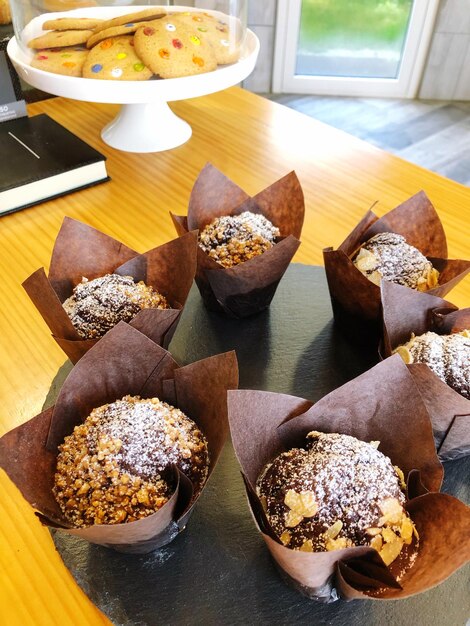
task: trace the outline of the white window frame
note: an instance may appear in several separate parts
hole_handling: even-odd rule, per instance
[[[389,79],[379,78],[311,76],[296,75],[295,71],[301,9],[301,0],[278,0],[273,73],[273,93],[295,93],[341,96],[387,97],[415,98],[417,94],[429,47],[440,0],[414,0],[398,78]]]

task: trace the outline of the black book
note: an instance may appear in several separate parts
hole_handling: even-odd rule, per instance
[[[109,180],[103,155],[64,127],[45,114],[29,117],[24,117],[0,123],[0,214],[12,212],[94,184]]]

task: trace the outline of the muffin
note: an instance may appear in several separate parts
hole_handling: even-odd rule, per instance
[[[276,240],[280,235],[280,231],[263,215],[246,211],[238,215],[217,217],[208,225],[204,227],[199,236],[199,247],[213,259],[226,268],[231,267],[255,257],[272,248]]]
[[[55,498],[68,522],[77,529],[97,524],[112,524],[135,521],[150,515],[162,507],[168,500],[175,488],[174,466],[178,467],[191,481],[194,489],[193,498],[199,493],[208,476],[209,458],[206,438],[194,422],[178,409],[156,398],[142,399],[137,396],[126,396],[121,399],[94,409],[82,424],[78,425],[59,447],[53,491]]]
[[[257,491],[272,529],[284,545],[292,549],[309,552],[331,551],[356,546],[371,546],[378,551],[386,565],[396,562],[398,575],[405,571],[416,553],[417,535],[413,523],[404,509],[403,474],[399,468],[393,466],[389,458],[377,450],[378,442],[365,443],[351,436],[334,433],[329,434],[313,431],[308,434],[306,448],[295,448],[281,454],[264,468],[257,482]]]
[[[135,283],[131,276],[121,276],[117,274],[105,274],[107,275],[91,280],[82,277],[82,282],[75,286],[72,295],[63,303],[63,307],[70,318],[79,335],[83,339],[95,339],[101,337],[120,321],[130,322],[142,309],[153,308],[167,309],[171,307],[165,297],[156,290],[142,281]]]
[[[448,335],[439,335],[433,332],[427,332],[418,336],[412,334],[410,340],[406,343],[397,347],[393,352],[399,354],[406,364],[419,363],[424,363],[442,380],[465,398],[470,399],[470,330],[465,330],[461,332]]]
[[[373,283],[379,286],[382,279],[421,291],[432,289],[438,285],[439,273],[419,250],[407,243],[404,237],[395,233],[385,232],[374,236],[362,245],[354,258],[353,262],[357,269]]]

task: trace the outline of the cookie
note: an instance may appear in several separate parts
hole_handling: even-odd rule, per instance
[[[81,18],[77,17],[75,18],[58,18],[45,21],[42,26],[43,30],[57,30],[61,31],[66,30],[78,30],[93,29],[104,20],[91,18]]]
[[[129,13],[104,21],[95,28],[95,32],[109,28],[132,23],[158,19],[166,15],[166,11],[159,7],[152,7],[139,12]]]
[[[208,41],[211,45],[214,51],[218,66],[236,62],[240,56],[240,45],[241,33],[237,31],[237,27],[230,28],[228,15],[225,19],[215,17],[207,13],[197,12],[191,13],[185,11],[182,15],[178,14],[178,18],[186,23],[189,28],[193,29],[196,35],[202,34]],[[239,23],[238,30],[240,30]]]
[[[88,55],[89,51],[83,46],[76,47],[54,48],[44,49],[37,51],[31,62],[31,66],[41,70],[64,75],[69,76],[81,77],[83,65]]]
[[[172,78],[199,74],[215,70],[217,66],[216,58],[211,46],[201,33],[197,34],[194,29],[190,29],[185,22],[174,16],[168,16],[140,28],[136,31],[134,39],[136,51],[146,65],[156,74],[163,78]]]
[[[42,4],[44,11],[56,12],[67,11],[73,9],[92,7],[98,6],[98,2],[94,0],[43,0]]]
[[[105,39],[98,44],[90,51],[83,68],[82,74],[84,78],[89,78],[105,80],[147,80],[152,76],[152,72],[142,61],[135,51],[133,41],[133,35]]]
[[[36,49],[53,48],[72,46],[86,43],[93,32],[92,30],[67,30],[65,31],[52,31],[31,40],[27,43],[27,47]]]
[[[93,47],[98,43],[103,40],[111,37],[117,37],[123,35],[129,35],[134,34],[137,29],[143,24],[147,24],[141,22],[133,23],[132,22],[119,26],[110,27],[93,33],[88,40],[86,44],[89,49]]]

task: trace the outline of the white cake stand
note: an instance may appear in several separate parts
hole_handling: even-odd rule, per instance
[[[220,67],[214,71],[201,75],[161,80],[131,81],[100,80],[65,76],[51,73],[31,67],[30,62],[32,54],[20,47],[16,38],[12,38],[7,47],[8,54],[21,78],[34,87],[51,94],[84,101],[122,104],[119,114],[102,130],[101,136],[106,143],[116,149],[132,152],[156,152],[171,149],[184,143],[191,137],[192,131],[189,124],[174,114],[168,105],[169,102],[201,96],[216,92],[237,84],[246,78],[253,71],[259,51],[259,39],[248,29],[239,61],[233,64]],[[26,41],[43,33],[42,22],[56,17],[94,16],[106,19],[128,12],[130,7],[123,8],[97,7],[58,13],[50,13],[37,17],[26,26],[23,35]],[[149,7],[132,7],[133,11]]]

